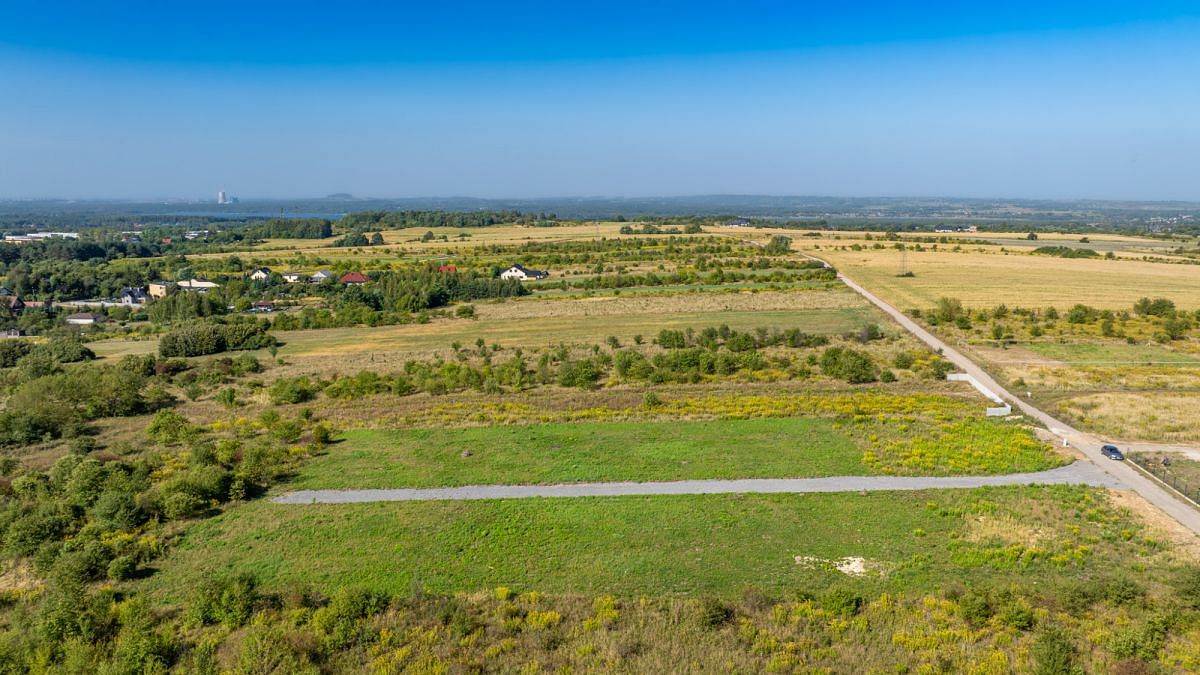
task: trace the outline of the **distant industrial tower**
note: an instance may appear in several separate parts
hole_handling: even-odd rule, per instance
[[[226,192],[222,190],[218,192],[218,204],[227,204],[229,203]]]

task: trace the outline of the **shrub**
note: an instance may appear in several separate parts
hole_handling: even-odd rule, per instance
[[[878,371],[870,355],[866,353],[852,349],[839,347],[826,348],[820,358],[820,366],[823,373],[830,377],[841,379],[853,384],[872,382],[876,380]]]
[[[309,380],[306,375],[292,378],[281,378],[274,383],[269,390],[269,396],[272,403],[277,405],[284,404],[293,404],[305,402],[312,400],[320,389],[320,385]]]
[[[173,444],[181,442],[195,433],[195,429],[190,424],[186,417],[173,410],[165,409],[156,413],[146,429],[147,435],[154,441],[165,444]]]
[[[1173,316],[1176,312],[1176,307],[1173,301],[1166,298],[1158,298],[1152,299],[1143,297],[1136,302],[1133,307],[1135,313],[1142,316],[1153,316],[1160,317]]]
[[[130,556],[119,556],[110,561],[107,568],[107,577],[115,581],[122,581],[131,579],[136,576],[137,568],[136,560]]]
[[[1028,603],[1022,600],[1018,600],[1005,605],[1000,612],[1000,617],[1004,624],[1022,631],[1030,630],[1034,625],[1034,615],[1033,610]]]
[[[863,598],[848,588],[834,588],[827,591],[821,598],[821,606],[826,610],[832,613],[842,615],[855,615],[863,605]]]
[[[706,598],[700,603],[699,614],[699,622],[702,627],[709,628],[717,628],[729,622],[734,617],[734,612],[731,608],[714,598]]]
[[[559,385],[566,387],[576,387],[582,389],[594,389],[602,375],[602,371],[592,359],[583,359],[563,364],[560,370],[558,381]]]
[[[1060,627],[1052,625],[1041,630],[1034,642],[1031,652],[1034,662],[1034,675],[1073,675],[1079,671],[1075,664],[1076,653],[1075,648],[1068,634]]]
[[[259,598],[256,581],[252,575],[241,574],[232,577],[221,579],[206,579],[197,587],[187,611],[187,617],[192,624],[201,626],[216,623],[232,628],[245,624],[249,619]]]
[[[976,628],[987,622],[992,616],[994,611],[990,600],[987,594],[973,591],[964,594],[958,601],[960,612],[966,622]]]

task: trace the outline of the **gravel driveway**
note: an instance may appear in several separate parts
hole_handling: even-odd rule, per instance
[[[541,497],[576,497],[748,493],[816,493],[937,489],[1032,484],[1073,484],[1119,488],[1125,486],[1090,462],[1076,462],[1066,466],[1042,472],[970,477],[925,477],[857,476],[781,479],[691,480],[667,482],[624,482],[539,485],[490,485],[447,488],[334,490],[302,490],[275,497],[271,501],[281,504],[316,504],[451,500],[510,499]]]

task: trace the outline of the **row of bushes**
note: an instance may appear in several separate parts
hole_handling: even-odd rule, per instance
[[[268,348],[277,344],[276,339],[266,331],[271,325],[265,322],[252,322],[242,321],[231,323],[195,323],[174,329],[163,336],[159,344],[159,354],[164,357],[189,357],[207,355],[230,351]]]

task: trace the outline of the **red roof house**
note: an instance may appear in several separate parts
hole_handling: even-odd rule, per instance
[[[340,283],[351,285],[361,285],[366,283],[370,280],[365,276],[358,272],[349,272],[339,279]]]
[[[443,265],[438,267],[438,272],[449,273],[453,273],[457,272],[455,265]]]

